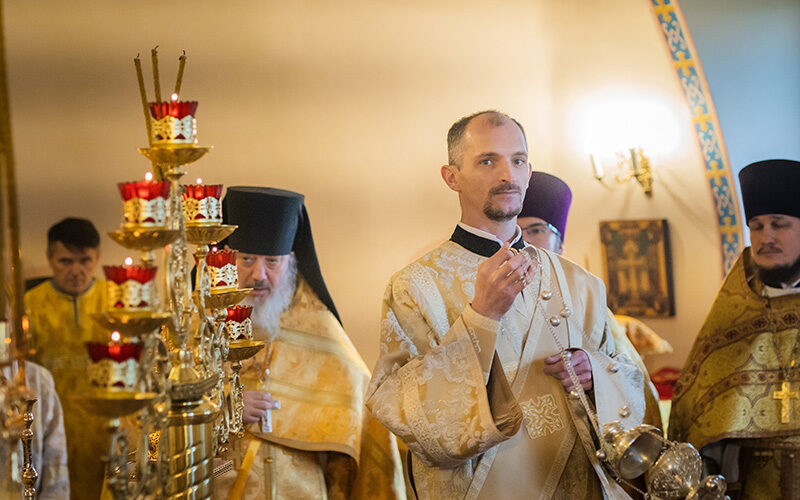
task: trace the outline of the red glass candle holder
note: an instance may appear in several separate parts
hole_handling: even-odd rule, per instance
[[[205,259],[209,270],[210,280],[210,289],[211,293],[217,293],[225,291],[233,290],[238,288],[238,274],[236,264],[237,251],[233,250],[213,250],[206,255]]]
[[[252,339],[252,321],[250,317],[253,310],[253,306],[238,305],[238,306],[227,308],[227,313],[224,327],[230,340],[248,339]]]
[[[212,185],[198,184],[184,186],[185,190],[182,196],[182,205],[186,226],[219,225],[222,221],[222,215],[221,198],[223,185],[219,184]]]
[[[146,181],[118,183],[118,187],[123,200],[123,215],[124,219],[123,226],[127,228],[161,228],[166,227],[167,209],[170,190],[170,182],[160,181],[144,180]]]
[[[151,145],[158,147],[180,147],[191,146],[197,143],[197,132],[195,116],[198,104],[196,101],[175,101],[149,103],[151,126]]]
[[[156,305],[156,289],[155,276],[157,271],[157,267],[131,266],[103,266],[104,272],[107,280],[108,304],[110,309],[135,310],[150,310]]]
[[[91,362],[88,368],[89,379],[92,386],[106,388],[117,388],[132,390],[136,384],[139,372],[139,363],[143,347],[141,343],[135,342],[112,342],[108,343],[86,342],[86,346]]]

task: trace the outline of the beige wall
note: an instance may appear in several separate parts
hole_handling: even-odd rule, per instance
[[[104,232],[115,229],[121,220],[116,182],[141,178],[149,165],[134,150],[146,142],[132,58],[160,43],[164,89],[171,89],[180,50],[186,48],[189,56],[182,97],[199,100],[198,123],[200,142],[216,149],[190,169],[189,179],[199,176],[209,183],[270,185],[305,192],[324,274],[352,339],[370,366],[377,358],[379,307],[385,283],[393,272],[449,235],[458,217],[457,200],[439,178],[438,168],[445,160],[444,134],[452,121],[477,109],[496,108],[509,112],[526,124],[535,167],[564,177],[575,191],[566,255],[602,275],[597,221],[621,218],[664,217],[671,222],[678,316],[650,323],[676,346],[675,356],[651,359],[652,366],[681,363],[721,280],[720,261],[712,204],[688,114],[659,32],[645,0],[581,1],[426,2],[306,1],[284,2],[94,2],[79,0],[71,2],[10,2],[5,9],[14,133],[22,203],[26,273],[45,273],[44,232],[51,223],[66,215],[90,216]],[[678,123],[672,148],[651,157],[659,170],[652,200],[633,187],[612,195],[593,181],[579,131],[587,119],[582,104],[592,92],[616,93],[625,96],[644,93],[653,98]],[[117,263],[129,253],[105,239],[104,263]]]

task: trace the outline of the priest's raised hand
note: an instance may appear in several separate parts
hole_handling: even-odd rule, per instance
[[[504,243],[502,247],[493,255],[477,267],[477,275],[475,283],[475,295],[471,304],[475,312],[497,321],[509,310],[518,294],[532,281],[536,266],[527,252],[515,254],[508,243]]]

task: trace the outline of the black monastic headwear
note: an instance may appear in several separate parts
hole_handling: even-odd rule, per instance
[[[743,168],[739,173],[739,177],[745,214],[747,222],[754,217],[767,214],[779,214],[800,217],[800,166],[800,162],[786,159],[772,159],[753,163]]]
[[[317,296],[322,301],[341,323],[337,310],[323,279],[312,236],[310,222],[304,203],[304,195],[295,192],[273,188],[249,186],[233,186],[228,188],[222,203],[223,223],[239,225],[236,230],[224,243],[241,252],[260,255],[285,255],[294,251],[299,272],[309,284]]]

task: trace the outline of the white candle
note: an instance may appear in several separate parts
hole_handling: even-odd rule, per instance
[[[595,178],[599,180],[603,178],[604,172],[602,165],[595,158],[593,154],[590,154],[590,159],[592,167],[594,172]]]

